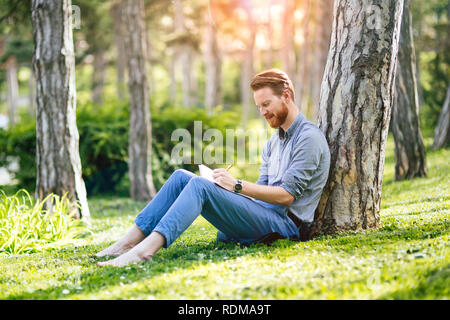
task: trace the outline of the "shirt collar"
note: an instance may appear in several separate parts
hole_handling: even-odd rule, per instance
[[[293,132],[295,132],[296,128],[302,123],[304,118],[302,114],[299,111],[299,113],[292,123],[290,127],[285,131],[280,126],[278,132],[280,140],[281,139],[289,139],[292,135]]]

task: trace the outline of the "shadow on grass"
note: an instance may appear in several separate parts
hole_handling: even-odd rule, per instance
[[[401,241],[407,242],[419,240],[433,239],[450,233],[450,221],[439,221],[431,223],[427,223],[423,225],[407,225],[403,227],[399,227],[394,225],[386,225],[376,229],[354,232],[347,231],[332,235],[322,235],[310,241],[319,242],[326,242],[327,245],[332,246],[337,249],[349,250],[351,251],[360,250],[364,247],[369,247],[386,243],[393,243]]]
[[[261,252],[268,253],[276,249],[278,245],[270,246],[259,244],[242,247],[237,244],[214,243],[214,242],[184,245],[180,243],[167,249],[161,249],[151,262],[143,262],[122,267],[98,267],[96,262],[109,260],[113,257],[97,258],[91,253],[98,250],[98,245],[82,246],[77,254],[67,257],[68,251],[63,249],[56,251],[54,258],[64,259],[68,264],[79,263],[84,270],[77,276],[78,280],[76,286],[65,285],[51,286],[45,289],[40,289],[29,292],[24,291],[9,295],[6,299],[34,299],[38,300],[59,299],[75,299],[79,295],[99,294],[98,299],[108,299],[102,292],[118,285],[128,285],[165,274],[169,274],[178,271],[191,269],[198,266],[221,262],[247,255],[255,255]],[[295,245],[297,243],[287,240],[282,243],[283,247]],[[62,282],[66,279],[67,275],[63,278],[57,279]],[[70,290],[70,292],[65,294],[65,290]]]
[[[399,206],[406,206],[420,203],[433,202],[440,203],[440,201],[446,201],[450,199],[450,196],[441,196],[437,197],[427,198],[402,201],[397,201],[392,203],[388,203],[384,205],[382,205],[382,210],[384,209],[388,209]]]

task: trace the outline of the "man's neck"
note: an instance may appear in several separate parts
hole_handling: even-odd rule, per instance
[[[289,112],[287,117],[285,121],[280,127],[285,131],[291,126],[294,120],[295,120],[299,113],[299,108],[294,105],[289,108]]]

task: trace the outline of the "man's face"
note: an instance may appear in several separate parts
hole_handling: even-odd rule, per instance
[[[263,116],[272,128],[277,128],[281,126],[285,121],[287,117],[289,111],[286,104],[283,102],[282,98],[275,95],[273,91],[270,87],[264,87],[254,92],[254,99],[257,106],[260,112],[261,116]]]

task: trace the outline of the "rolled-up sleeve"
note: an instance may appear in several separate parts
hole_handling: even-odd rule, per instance
[[[310,135],[305,135],[296,142],[293,147],[291,162],[287,170],[282,177],[282,182],[280,186],[293,195],[296,200],[302,195],[309,184],[312,178],[320,163],[321,151],[320,146],[315,141],[314,136]]]

